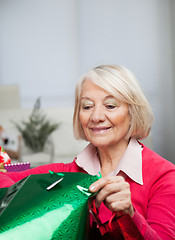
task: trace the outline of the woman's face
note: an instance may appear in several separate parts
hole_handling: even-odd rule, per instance
[[[88,141],[89,141],[95,146],[99,148],[106,148],[121,146],[120,144],[126,144],[126,140],[125,137],[128,131],[130,125],[130,121],[129,108],[128,104],[119,101],[114,97],[106,91],[88,80],[85,80],[82,87],[81,96],[80,111],[79,115],[81,124],[86,137]]]

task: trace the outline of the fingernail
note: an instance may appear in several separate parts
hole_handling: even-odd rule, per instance
[[[93,191],[95,188],[95,186],[92,186],[88,189],[91,191]]]

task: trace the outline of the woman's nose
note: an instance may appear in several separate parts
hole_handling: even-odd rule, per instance
[[[96,122],[100,122],[105,120],[105,115],[103,111],[102,107],[94,107],[93,112],[92,110],[91,121]]]

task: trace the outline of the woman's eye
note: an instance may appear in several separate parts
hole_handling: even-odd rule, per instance
[[[81,107],[85,110],[88,110],[92,108],[92,105],[84,105]]]
[[[93,102],[88,100],[84,100],[86,101],[82,101],[81,105],[83,110],[88,110],[92,108],[93,106]]]
[[[105,108],[109,109],[113,109],[117,107],[116,105],[109,104],[105,106],[107,107]]]

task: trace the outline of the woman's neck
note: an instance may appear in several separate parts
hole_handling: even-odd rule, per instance
[[[129,142],[125,141],[121,144],[120,143],[120,147],[117,146],[108,148],[98,148],[98,155],[100,160],[101,168],[101,172],[102,176],[106,176],[107,175],[116,169],[119,163],[121,158],[123,155],[128,145],[128,143]]]

